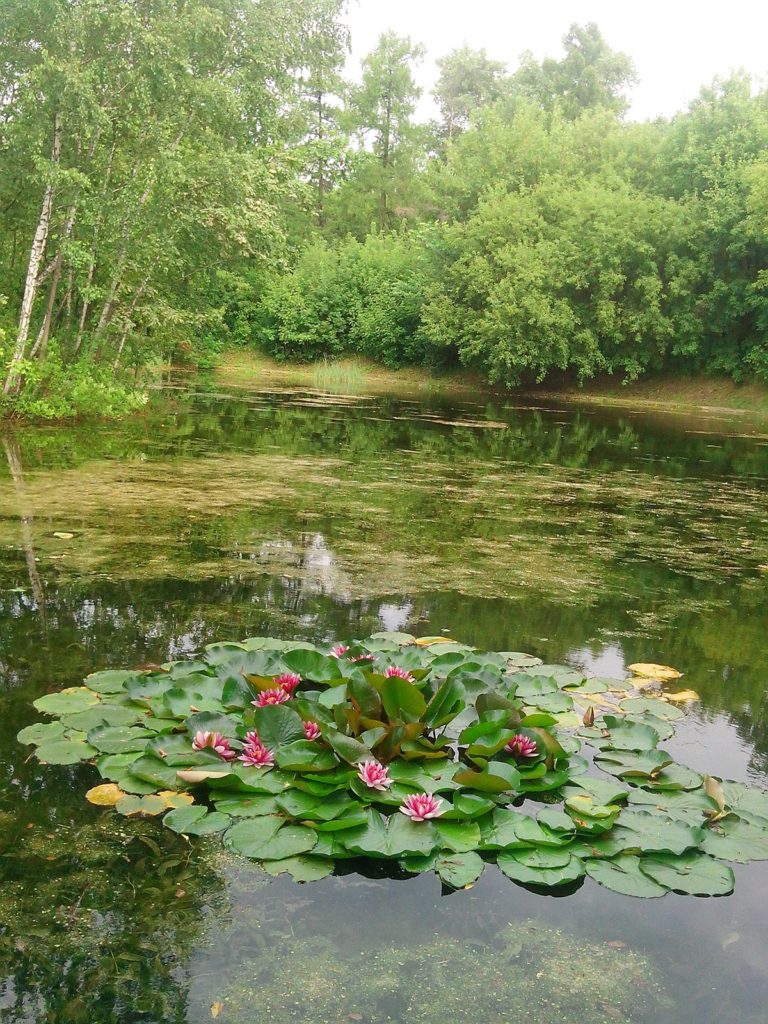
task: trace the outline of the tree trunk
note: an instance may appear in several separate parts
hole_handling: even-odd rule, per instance
[[[149,272],[144,278],[139,287],[135,293],[130,306],[126,315],[126,320],[116,355],[113,365],[113,369],[117,371],[120,365],[122,355],[129,331],[132,324],[130,319],[144,291],[149,279]]]
[[[50,224],[53,200],[53,181],[46,186],[40,216],[31,248],[21,309],[16,343],[3,390],[6,395],[16,391],[18,387],[18,367],[24,357],[29,334],[33,304],[36,296],[39,271],[47,242]],[[54,117],[54,132],[52,150],[52,164],[58,165],[61,152],[61,121],[58,112]]]

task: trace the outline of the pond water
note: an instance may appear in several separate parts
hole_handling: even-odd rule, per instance
[[[306,389],[219,389],[198,385],[169,387],[142,417],[119,425],[29,428],[0,436],[0,873],[0,1019],[10,1022],[261,1022],[502,1022],[606,1024],[766,1024],[768,1014],[768,864],[737,865],[735,895],[720,899],[620,897],[591,882],[564,898],[534,894],[507,881],[492,864],[472,890],[444,895],[436,875],[396,878],[374,868],[300,886],[223,852],[219,837],[187,841],[150,820],[123,819],[88,805],[82,794],[96,780],[93,768],[41,766],[15,740],[16,731],[38,718],[30,701],[102,668],[139,666],[191,654],[208,642],[262,634],[324,642],[390,629],[451,636],[486,649],[518,650],[615,676],[634,660],[672,664],[701,696],[669,751],[683,764],[768,788],[768,670],[766,662],[768,571],[768,437],[736,421],[561,407],[496,396],[414,398],[330,395]]]

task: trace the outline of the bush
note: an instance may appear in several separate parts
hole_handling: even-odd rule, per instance
[[[117,418],[142,408],[149,398],[146,393],[117,379],[112,368],[95,365],[85,360],[69,365],[64,365],[55,343],[50,345],[45,362],[26,361],[21,364],[19,372],[22,384],[18,395],[0,397],[0,416],[13,416],[49,420],[86,416]]]
[[[372,234],[362,243],[350,238],[332,246],[321,241],[304,250],[293,272],[272,279],[265,288],[261,327],[255,338],[267,352],[281,360],[312,361],[356,353],[391,367],[435,361],[435,350],[421,330],[421,315],[435,271],[424,231],[413,234]]]

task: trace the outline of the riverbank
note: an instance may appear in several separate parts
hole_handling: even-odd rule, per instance
[[[530,399],[669,413],[696,413],[758,421],[768,421],[768,386],[754,383],[739,384],[727,378],[688,377],[680,378],[663,377],[623,384],[615,379],[596,380],[579,387],[571,381],[524,388],[514,393],[489,386],[479,374],[463,370],[441,373],[421,368],[390,369],[357,359],[309,364],[281,364],[259,354],[240,352],[227,352],[215,369],[216,380],[230,387],[258,385],[264,387],[302,386],[343,394],[398,394],[407,396],[436,395],[467,397],[484,393],[499,396],[524,395]]]

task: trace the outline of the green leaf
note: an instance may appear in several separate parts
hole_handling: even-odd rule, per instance
[[[37,757],[41,762],[58,765],[70,765],[94,757],[98,752],[94,747],[82,740],[72,739],[53,739],[45,742],[39,746],[35,752]]]
[[[164,799],[155,795],[139,796],[131,795],[123,797],[116,802],[115,808],[118,813],[125,816],[147,815],[154,816],[162,813],[166,810],[167,805]]]
[[[702,848],[705,852],[722,860],[730,860],[742,863],[753,861],[768,860],[768,822],[765,827],[734,817],[726,817],[714,827],[706,830]]]
[[[605,771],[621,778],[627,777],[648,778],[659,773],[661,769],[672,763],[673,759],[666,752],[659,750],[649,750],[644,752],[614,751],[605,751],[595,758],[595,762]]]
[[[584,775],[571,778],[568,786],[563,789],[563,797],[568,797],[587,793],[592,796],[594,803],[601,805],[609,805],[625,800],[628,795],[628,790],[624,787],[620,786],[613,782]]]
[[[456,853],[439,856],[435,864],[436,870],[441,880],[447,885],[454,889],[462,889],[474,883],[482,874],[484,867],[484,863],[482,859],[477,853],[468,851],[461,853]]]
[[[320,746],[317,742],[300,739],[279,747],[276,753],[276,762],[281,769],[288,771],[303,771],[320,772],[333,769],[338,763],[336,758],[332,752]]]
[[[163,819],[163,824],[174,831],[180,834],[202,836],[224,831],[230,823],[230,817],[221,811],[209,812],[207,808],[197,805],[186,805],[168,812]]]
[[[226,840],[235,851],[253,859],[264,860],[279,860],[308,852],[317,844],[317,834],[310,828],[285,824],[283,819],[279,817],[264,816],[245,819],[230,827],[226,834]]]
[[[87,732],[101,725],[116,726],[126,726],[134,724],[144,717],[142,710],[136,707],[120,705],[112,705],[103,703],[83,711],[66,715],[61,719],[61,723],[65,728],[78,730]]]
[[[299,674],[303,680],[327,684],[339,680],[341,676],[338,659],[324,655],[316,651],[304,649],[294,649],[283,654],[282,661],[289,670]]]
[[[63,726],[60,721],[46,723],[38,722],[24,728],[17,735],[18,742],[25,744],[30,744],[41,745],[47,742],[63,739],[65,731]]]
[[[517,859],[523,851],[499,853],[497,860],[498,866],[507,877],[521,884],[546,888],[553,888],[574,883],[584,876],[585,872],[584,862],[576,856],[570,856],[568,860],[563,866],[552,868],[540,868],[528,866]]]
[[[662,700],[656,699],[640,697],[636,698],[624,698],[618,706],[627,714],[640,715],[647,713],[667,721],[673,721],[684,717],[684,712],[679,708]]]
[[[489,822],[486,818],[481,823],[481,839],[480,848],[485,850],[502,849],[515,849],[526,848],[530,845],[518,836],[518,824],[526,817],[521,812],[507,808],[497,808],[493,813]]]
[[[433,823],[439,837],[441,848],[450,850],[457,853],[463,853],[474,850],[478,847],[480,840],[480,828],[476,822],[463,822],[437,819]]]
[[[704,830],[678,820],[666,820],[660,816],[646,811],[623,810],[620,815],[618,823],[621,829],[634,833],[633,845],[645,853],[666,852],[674,854],[680,854],[701,844],[705,836]]]
[[[129,670],[106,670],[88,675],[83,684],[96,693],[108,695],[124,693],[126,681],[136,678],[140,678],[140,674]]]
[[[438,728],[452,721],[465,707],[465,689],[462,683],[457,679],[452,678],[443,682],[427,705],[424,715],[424,721],[431,729]]]
[[[351,765],[355,765],[373,756],[369,748],[355,738],[347,736],[337,731],[328,730],[324,737],[339,757]]]
[[[453,798],[453,808],[455,813],[465,818],[475,818],[492,810],[496,807],[495,802],[491,799],[472,792],[457,792]]]
[[[659,884],[679,893],[700,896],[713,896],[728,895],[734,888],[734,875],[731,868],[716,861],[705,854],[697,852],[691,852],[681,856],[657,856],[641,858],[640,865],[642,872]]]
[[[521,784],[521,774],[510,764],[497,761],[491,761],[479,772],[465,770],[457,772],[453,778],[456,783],[481,792],[498,794],[517,791]]]
[[[99,751],[108,754],[119,754],[145,750],[155,735],[148,730],[134,726],[97,726],[88,733],[88,742]],[[189,741],[189,749],[191,754],[191,741]]]
[[[83,711],[100,703],[99,697],[90,690],[84,687],[71,687],[58,692],[44,695],[34,701],[33,706],[39,711],[51,715],[65,715]]]
[[[217,810],[232,817],[254,817],[277,813],[278,809],[277,800],[275,796],[268,794],[247,794],[243,793],[230,795],[216,799],[215,804]]]
[[[660,738],[658,732],[650,725],[644,724],[610,715],[605,715],[603,720],[609,732],[609,739],[608,748],[616,750],[643,751],[648,751],[656,747]]]
[[[281,859],[283,860],[263,861],[262,868],[271,875],[276,876],[282,873],[289,873],[296,882],[308,882],[320,880],[332,874],[334,867],[334,862],[331,858],[308,855],[301,855]]]
[[[382,702],[385,710],[390,719],[397,720],[407,723],[415,723],[423,721],[426,711],[426,703],[423,695],[417,686],[407,680],[397,677],[388,677],[383,680],[380,687]]]
[[[613,859],[590,859],[585,862],[586,872],[595,881],[606,888],[624,895],[646,898],[656,898],[664,895],[669,890],[641,871],[639,857],[627,854],[622,854]]]
[[[647,810],[653,813],[659,813],[669,818],[684,820],[690,824],[702,824],[706,816],[716,813],[718,809],[716,804],[703,789],[696,789],[691,792],[679,791],[671,791],[657,792],[639,788],[632,791],[629,796],[629,805],[637,809]]]
[[[353,834],[343,833],[340,839],[350,852],[376,857],[396,858],[408,855],[427,855],[439,846],[439,839],[431,821],[414,822],[404,815],[396,812],[388,819],[383,818],[377,811],[369,809],[367,824],[359,830],[354,830]]]
[[[531,849],[521,849],[510,853],[518,863],[531,868],[542,869],[553,869],[565,867],[571,862],[571,852],[565,848],[533,848]]]
[[[254,717],[255,725],[262,743],[269,748],[273,749],[296,740],[304,739],[304,727],[301,718],[293,709],[283,705],[269,705],[267,706],[254,708]]]

